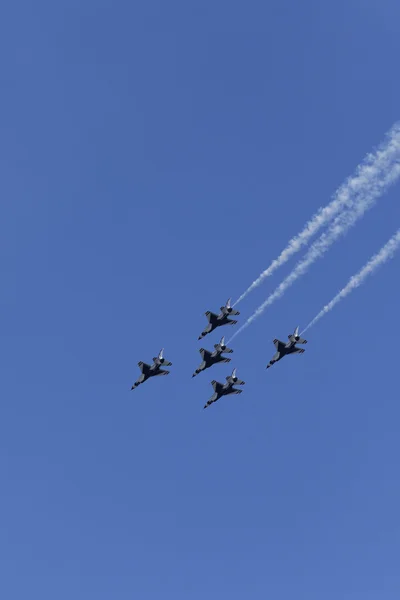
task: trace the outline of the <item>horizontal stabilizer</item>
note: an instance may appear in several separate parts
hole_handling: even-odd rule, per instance
[[[221,344],[214,344],[215,351],[216,350],[221,352],[219,353],[232,353],[233,351],[232,349],[225,347],[226,348],[221,347]]]
[[[172,363],[163,358],[160,359],[160,357],[153,357],[153,362],[156,364],[160,364],[164,366],[172,366]]]

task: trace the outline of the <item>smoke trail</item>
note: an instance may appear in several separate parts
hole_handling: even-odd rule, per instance
[[[233,306],[243,300],[252,290],[260,285],[264,279],[270,276],[281,266],[288,261],[290,257],[301,249],[320,229],[326,225],[343,209],[351,203],[355,195],[362,193],[363,189],[369,188],[390,166],[395,156],[399,153],[400,145],[400,123],[395,123],[386,135],[386,139],[375,152],[368,154],[356,169],[355,174],[349,177],[336,191],[331,202],[325,207],[318,210],[306,224],[301,232],[290,240],[287,246],[281,253],[270,265],[250,286],[238,299]]]
[[[381,179],[376,179],[369,189],[363,190],[359,194],[357,198],[353,203],[353,207],[338,215],[328,229],[327,232],[322,234],[319,239],[314,242],[303,259],[296,266],[293,270],[267,299],[249,318],[236,332],[229,341],[229,342],[248,326],[270,306],[275,300],[279,299],[292,284],[307,271],[310,266],[319,258],[322,257],[329,248],[340,236],[345,234],[363,215],[364,213],[374,205],[377,198],[385,192],[389,186],[395,182],[400,176],[400,161],[392,165],[392,169],[387,171]]]
[[[377,268],[393,257],[394,254],[400,245],[400,228],[397,232],[378,253],[374,255],[360,271],[356,275],[352,276],[347,284],[317,315],[307,326],[302,333],[306,331],[310,328],[327,313],[331,311],[337,303],[351,293],[356,288],[360,286],[368,276],[373,274]]]

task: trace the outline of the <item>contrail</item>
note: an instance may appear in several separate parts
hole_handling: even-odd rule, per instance
[[[331,311],[337,303],[351,293],[356,288],[360,286],[368,276],[373,274],[377,268],[393,257],[394,254],[400,245],[400,228],[397,232],[378,253],[374,255],[360,271],[356,275],[352,276],[347,284],[317,315],[307,326],[302,333],[306,331],[318,321],[327,313]]]
[[[355,196],[371,186],[390,166],[395,156],[399,153],[400,145],[400,123],[395,123],[387,133],[385,140],[374,153],[369,153],[356,169],[355,173],[342,184],[335,193],[331,202],[325,207],[318,210],[306,224],[301,232],[290,240],[285,248],[278,257],[270,264],[238,299],[233,306],[243,300],[250,292],[261,284],[264,279],[272,275],[277,269],[288,261],[290,257],[300,250],[320,229],[326,225],[343,209],[347,207]]]
[[[391,168],[386,168],[384,173],[381,173],[381,178],[375,178],[369,188],[361,190],[356,198],[351,202],[352,207],[338,215],[334,220],[326,232],[321,235],[312,245],[303,259],[299,262],[293,270],[267,299],[249,318],[236,332],[229,341],[229,342],[248,326],[270,306],[275,300],[279,299],[292,284],[307,271],[310,266],[319,258],[322,257],[329,248],[338,238],[346,233],[364,214],[369,209],[374,205],[376,200],[400,177],[400,155],[397,162],[392,161]]]

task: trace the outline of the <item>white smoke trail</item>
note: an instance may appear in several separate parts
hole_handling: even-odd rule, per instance
[[[236,332],[229,341],[229,342],[248,326],[258,317],[276,300],[280,298],[291,285],[308,270],[308,269],[318,258],[322,257],[329,248],[338,238],[346,233],[364,214],[369,209],[374,205],[376,200],[400,177],[400,156],[397,163],[392,163],[391,169],[387,169],[382,178],[375,180],[369,189],[365,189],[361,191],[356,199],[352,202],[353,206],[336,217],[326,232],[321,235],[319,239],[314,242],[304,257],[296,266],[293,270],[267,299],[249,318]]]
[[[374,255],[360,271],[356,275],[352,276],[347,284],[317,315],[307,326],[302,333],[303,333],[309,329],[327,313],[331,311],[337,303],[351,293],[356,288],[360,286],[368,276],[373,274],[376,270],[379,267],[388,260],[392,258],[400,245],[400,228],[397,232],[378,253]]]
[[[394,158],[399,152],[400,146],[400,123],[396,123],[388,132],[384,141],[375,152],[368,154],[356,169],[355,174],[349,177],[336,191],[331,202],[325,207],[318,210],[306,224],[301,232],[290,240],[287,246],[275,260],[271,263],[238,299],[233,306],[239,303],[254,289],[262,283],[264,279],[272,275],[277,269],[288,261],[290,257],[300,250],[319,230],[330,222],[339,212],[347,207],[352,201],[354,196],[373,185],[391,165]]]

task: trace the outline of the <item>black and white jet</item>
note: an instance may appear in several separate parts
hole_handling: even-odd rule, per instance
[[[221,355],[224,353],[231,353],[234,351],[227,347],[225,343],[225,339],[226,338],[222,337],[219,343],[214,345],[215,351],[211,352],[202,348],[199,351],[203,359],[202,363],[200,365],[193,374],[192,377],[194,377],[204,370],[211,367],[213,365],[219,363],[227,363],[231,361],[231,358],[226,358]]]
[[[243,381],[238,379],[236,375],[236,368],[234,368],[231,375],[226,377],[226,382],[227,383],[223,384],[214,380],[211,383],[213,387],[215,392],[211,398],[207,402],[204,407],[204,409],[206,408],[223,396],[234,394],[238,394],[242,393],[242,389],[237,389],[232,386],[237,385],[243,385],[246,383]]]
[[[297,327],[293,334],[289,334],[287,343],[281,341],[277,339],[274,339],[273,342],[276,348],[277,352],[270,361],[266,368],[269,368],[275,363],[282,359],[284,356],[297,353],[298,354],[304,353],[305,349],[296,347],[296,343],[306,344],[307,340],[300,338],[299,333],[299,327]]]
[[[225,306],[220,307],[221,312],[218,315],[212,312],[208,311],[205,314],[208,320],[208,324],[201,334],[198,339],[200,340],[215,329],[220,326],[227,325],[234,325],[238,321],[228,318],[231,315],[236,316],[240,314],[240,312],[235,310],[231,307],[231,299],[228,299]]]
[[[160,367],[163,366],[172,366],[172,363],[166,360],[163,355],[164,349],[161,349],[157,357],[153,357],[153,363],[154,364],[150,365],[141,361],[137,363],[142,373],[138,379],[132,387],[131,390],[135,389],[137,387],[151,377],[168,375],[171,372]]]

